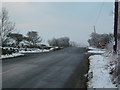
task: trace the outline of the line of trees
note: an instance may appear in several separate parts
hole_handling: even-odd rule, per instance
[[[69,47],[70,45],[70,39],[67,37],[63,37],[61,38],[53,38],[52,40],[48,40],[49,45],[52,46],[65,47]]]
[[[2,46],[6,47],[4,46],[20,47],[24,47],[26,45],[28,47],[38,47],[42,41],[42,39],[38,34],[38,32],[34,31],[29,31],[26,35],[25,37],[23,34],[17,33],[13,33],[13,30],[14,32],[16,28],[15,27],[15,23],[14,23],[9,20],[9,17],[8,12],[6,8],[2,8],[2,12],[0,14],[0,18],[1,22],[0,27],[0,35],[1,41],[0,39],[1,46]],[[66,47],[72,46],[74,44],[75,46],[75,43],[71,43],[70,45],[70,39],[67,37],[63,37],[61,38],[53,38],[53,39],[48,41],[48,44],[51,46]]]
[[[88,41],[89,45],[94,47],[101,48],[106,48],[106,47],[109,43],[113,41],[113,34],[104,34],[92,33],[90,37],[91,37]]]
[[[12,44],[14,44],[19,45],[21,41],[27,41],[30,45],[34,46],[41,42],[42,42],[42,38],[38,35],[38,32],[34,31],[30,31],[28,32],[26,38],[24,35],[17,33],[12,33],[15,29],[15,23],[11,22],[9,19],[9,17],[8,12],[6,8],[2,8],[2,12],[0,14],[0,18],[1,22],[0,27],[0,37],[1,41],[0,39],[1,42],[0,42],[2,46],[7,46],[7,45],[10,41],[12,39],[16,42]]]
[[[15,44],[11,46],[17,46],[17,45],[22,47],[26,46],[25,45],[30,47],[34,47],[38,46],[38,43],[39,45],[42,41],[42,39],[38,34],[38,32],[34,31],[29,31],[25,37],[24,35],[17,33],[9,33],[7,36],[8,38],[4,46],[9,44],[11,41],[12,38],[12,41],[16,41],[13,43]]]

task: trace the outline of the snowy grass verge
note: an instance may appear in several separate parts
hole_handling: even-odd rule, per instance
[[[113,64],[112,66],[110,63],[112,59],[110,61],[111,56],[110,58],[110,54],[108,51],[108,53],[103,49],[99,49],[90,47],[89,49],[91,50],[87,52],[94,54],[99,54],[97,55],[93,55],[89,57],[90,63],[88,74],[88,81],[89,79],[88,84],[88,88],[117,88],[115,84],[113,84],[112,77],[112,75],[110,73],[113,68],[114,70],[115,65]]]
[[[45,50],[47,49],[41,50],[42,49],[39,49],[35,50],[27,50],[29,51],[22,50],[18,52],[23,53],[34,53],[45,52],[49,52],[51,50]]]
[[[110,71],[106,65],[107,65],[109,61],[105,56],[101,55],[94,55],[89,57],[90,63],[90,68],[88,73],[89,77],[88,88],[116,88],[116,86],[112,83],[111,79],[111,75],[109,74],[109,70]],[[92,74],[92,75],[89,74],[93,73]]]
[[[1,59],[14,58],[12,57],[24,56],[24,54],[18,53],[14,53],[10,55],[1,55],[0,58]]]
[[[0,59],[4,59],[16,57],[20,56],[24,56],[25,53],[35,53],[48,52],[52,51],[54,48],[49,49],[48,50],[46,49],[33,49],[23,50],[25,49],[18,51],[20,52],[10,54],[2,55],[1,54]],[[3,47],[6,48],[8,49],[8,47]],[[14,47],[14,49],[15,49],[15,48]]]
[[[88,47],[89,50],[88,53],[94,53],[101,54],[105,53],[105,49],[99,49],[91,47]]]

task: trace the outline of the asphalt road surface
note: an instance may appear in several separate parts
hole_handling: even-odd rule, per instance
[[[11,59],[3,60],[2,65],[2,84],[3,88],[77,88],[75,87],[83,88],[85,87],[85,83],[83,79],[87,69],[84,69],[88,67],[86,64],[85,55],[86,50],[85,48],[75,47],[70,47],[57,51],[49,52],[45,53],[27,54],[23,57],[19,57]]]

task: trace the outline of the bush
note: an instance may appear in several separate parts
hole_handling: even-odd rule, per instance
[[[58,39],[55,38],[51,40],[48,41],[49,45],[51,46],[64,47],[69,47],[70,45],[70,39],[67,37],[63,37],[61,38],[56,38]]]
[[[15,48],[3,48],[2,46],[2,55],[8,55],[18,52],[19,50]]]
[[[101,48],[106,48],[106,45],[112,41],[113,39],[113,34],[104,34],[92,33],[91,35],[91,39],[88,40],[89,45],[94,47]]]

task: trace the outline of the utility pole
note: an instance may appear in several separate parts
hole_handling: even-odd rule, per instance
[[[94,25],[94,33],[96,33],[96,29]]]
[[[114,43],[113,50],[114,48],[114,53],[117,54],[117,43],[118,31],[118,0],[115,0],[115,9],[114,13],[115,11],[114,16]]]

